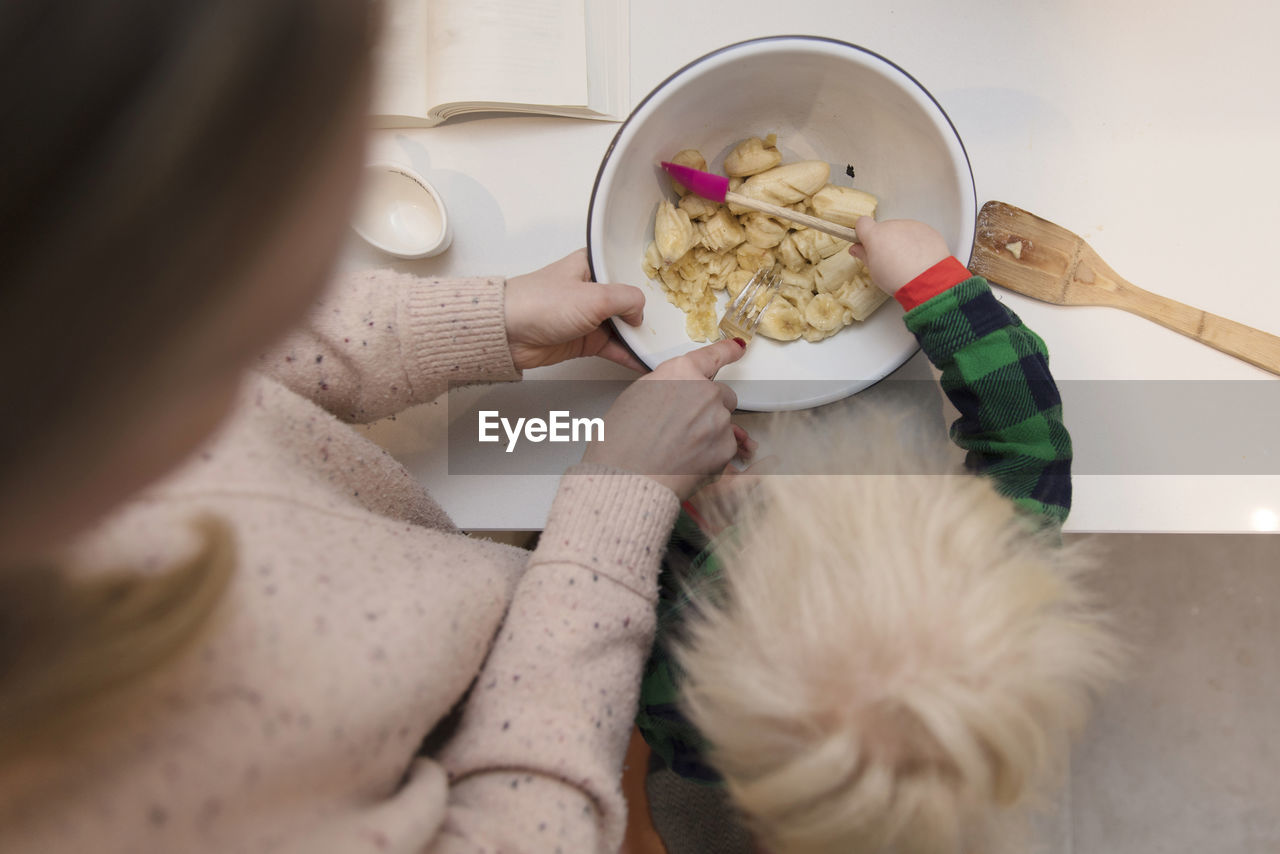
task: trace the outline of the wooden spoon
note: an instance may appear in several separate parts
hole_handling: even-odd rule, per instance
[[[978,217],[970,269],[990,281],[1021,294],[1053,304],[1106,306],[1124,309],[1275,374],[1280,374],[1280,338],[1142,289],[1118,276],[1082,238],[1066,229],[1016,207],[997,201],[986,202]]]

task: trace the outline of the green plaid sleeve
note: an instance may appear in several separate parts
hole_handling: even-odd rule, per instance
[[[961,415],[951,426],[951,439],[968,452],[966,465],[992,478],[998,490],[1021,508],[1051,524],[1061,526],[1069,513],[1071,498],[1070,466],[1072,457],[1070,436],[1063,423],[1061,397],[1049,369],[1047,348],[1041,338],[995,298],[984,278],[973,276],[909,311],[903,319],[933,364],[941,371],[941,386]]]
[[[636,724],[654,754],[667,767],[685,779],[712,785],[722,782],[720,776],[704,759],[707,747],[705,740],[680,709],[678,703],[681,674],[670,650],[671,643],[679,638],[690,601],[689,589],[718,582],[720,569],[713,544],[688,514],[681,512],[664,555],[657,606],[657,629],[655,642],[643,673]]]

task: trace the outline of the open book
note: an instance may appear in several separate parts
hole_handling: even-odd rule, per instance
[[[433,126],[459,114],[484,111],[520,112],[619,121],[629,110],[629,0],[386,0],[382,37],[375,56],[377,79],[373,109],[376,127]]]

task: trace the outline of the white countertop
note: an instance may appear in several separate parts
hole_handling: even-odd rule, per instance
[[[1264,4],[1234,0],[1208,5],[1188,0],[1012,4],[986,0],[854,4],[832,0],[706,2],[696,4],[649,0],[631,7],[632,103],[679,66],[726,43],[782,32],[827,35],[869,48],[902,66],[933,94],[955,124],[973,165],[979,203],[996,198],[1029,210],[1081,234],[1124,277],[1152,291],[1280,335],[1280,289],[1269,253],[1280,224],[1280,56],[1272,44],[1280,12]],[[1072,417],[1072,400],[1109,381],[1280,381],[1266,373],[1132,315],[1111,309],[1054,307],[1001,291],[999,296],[1047,341],[1076,445],[1075,500],[1068,531],[1274,531],[1280,522],[1280,462],[1255,445],[1244,450],[1245,466],[1222,468],[1215,457],[1197,467],[1205,449],[1223,444],[1214,424],[1230,424],[1235,412],[1155,431],[1130,412],[1081,409],[1083,421]],[[427,276],[526,273],[583,245],[589,195],[599,161],[619,125],[551,118],[467,118],[431,129],[378,132],[371,154],[407,163],[427,177],[446,199],[455,235],[452,248],[439,258],[390,265]],[[423,481],[461,527],[468,529],[541,528],[557,481],[555,475],[450,475],[444,438],[446,403],[417,408],[371,431]],[[1119,474],[1102,447],[1108,436],[1137,436],[1184,462],[1174,474]],[[595,359],[527,373],[538,378],[622,378],[626,372]],[[351,269],[391,263],[353,237],[342,264]],[[1280,425],[1280,409],[1265,406],[1244,416],[1264,422]],[[926,369],[919,353],[903,370],[910,377]]]

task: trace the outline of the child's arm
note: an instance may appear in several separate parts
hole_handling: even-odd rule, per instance
[[[1060,396],[1051,374],[1044,342],[993,296],[985,280],[968,272],[949,252],[940,236],[926,225],[906,221],[878,223],[866,218],[857,224],[862,246],[855,246],[854,254],[868,262],[874,282],[906,308],[905,322],[933,364],[942,371],[941,386],[962,416],[951,425],[951,439],[968,452],[967,466],[992,478],[998,490],[1020,507],[1060,526],[1069,512],[1071,498],[1070,467],[1072,453],[1069,434],[1063,422]]]

